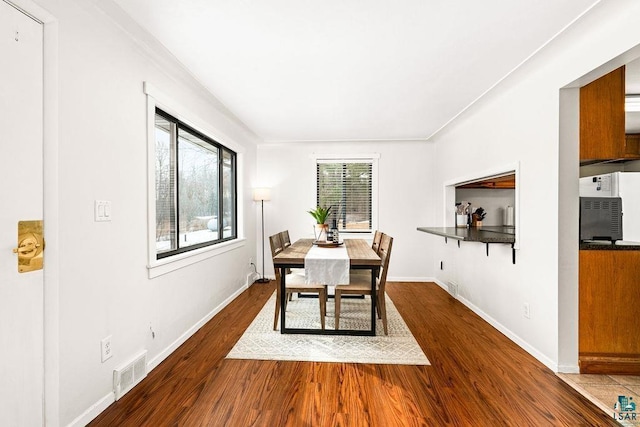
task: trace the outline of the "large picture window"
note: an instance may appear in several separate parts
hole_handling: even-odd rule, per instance
[[[183,123],[163,111],[156,109],[155,120],[155,139],[156,163],[155,167],[156,219],[156,255],[158,259],[232,239],[237,238],[236,153]]]
[[[331,226],[334,221],[341,232],[371,232],[373,227],[373,205],[372,201],[373,189],[373,173],[372,160],[323,160],[317,159],[317,205],[327,208],[331,205],[332,209],[328,222]]]

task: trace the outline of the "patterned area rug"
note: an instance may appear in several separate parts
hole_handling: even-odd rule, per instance
[[[385,337],[381,319],[376,322],[376,337],[281,334],[273,329],[273,324],[275,305],[275,292],[226,358],[243,359],[330,362],[384,364],[431,365],[388,296],[386,298],[389,335]],[[320,328],[319,307],[317,298],[296,298],[287,304],[287,327]],[[370,299],[360,299],[342,298],[340,329],[370,329]],[[334,329],[334,303],[332,298],[327,303],[326,328]]]

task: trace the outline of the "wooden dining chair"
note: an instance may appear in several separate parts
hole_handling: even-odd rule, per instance
[[[291,244],[290,238],[288,230],[284,230],[284,231],[279,232],[282,246],[283,249],[285,249],[292,245]],[[289,274],[293,273],[292,272],[305,275],[304,274],[304,269],[298,268],[289,268],[286,270],[288,275]],[[291,296],[290,294],[289,300],[291,300]]]
[[[380,241],[379,254],[381,261],[380,273],[377,278],[375,295],[371,296],[376,298],[376,305],[378,317],[382,319],[385,336],[388,332],[385,298],[385,290],[387,274],[393,241],[393,237],[383,234]],[[357,295],[371,295],[371,275],[351,274],[349,285],[335,285],[335,329],[339,329],[340,314],[341,296],[346,294]]]
[[[288,230],[283,230],[285,231],[280,232],[281,244],[282,242],[283,249],[285,249],[291,245],[291,243]]]
[[[306,284],[304,274],[296,273],[291,273],[285,275],[285,285],[286,293],[285,304],[291,295],[296,292],[311,293],[317,293],[319,302],[321,327],[324,331],[325,325],[327,290],[327,286],[322,284]],[[280,283],[281,277],[281,273],[279,268],[274,268],[276,280],[276,302],[274,320],[274,330],[277,329],[281,298],[281,287]],[[284,250],[280,233],[269,237],[272,255],[272,258]],[[282,310],[286,310],[286,306]]]
[[[382,237],[383,233],[381,231],[377,230],[376,230],[374,234],[374,236],[372,244],[372,249],[379,255],[380,242],[381,242]],[[365,276],[370,278],[370,271],[366,270],[353,270],[349,273],[352,274]],[[379,278],[380,271],[382,270],[378,270],[378,276]]]
[[[379,251],[380,244],[382,237],[383,233],[381,231],[377,230],[376,230],[374,234],[374,236],[372,244],[372,248],[377,254]]]

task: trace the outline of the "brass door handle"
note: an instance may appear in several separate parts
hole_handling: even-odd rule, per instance
[[[37,244],[29,244],[27,245],[18,247],[13,249],[13,253],[15,253],[21,255],[25,255],[37,250],[37,249],[41,247],[43,245]]]
[[[22,273],[37,270],[41,270],[43,266],[43,252],[45,248],[45,242],[43,236],[43,224],[40,219],[35,221],[18,221],[18,242],[17,247],[13,249],[13,253],[17,254],[18,273]]]

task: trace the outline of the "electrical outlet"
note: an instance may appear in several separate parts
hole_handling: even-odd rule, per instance
[[[529,319],[530,317],[530,306],[528,302],[526,303],[524,303],[523,310],[523,314],[525,318]]]
[[[444,270],[444,265],[443,261],[440,261],[440,270]]]
[[[112,357],[112,345],[111,340],[112,336],[110,335],[101,340],[101,360],[103,363],[107,360]]]

